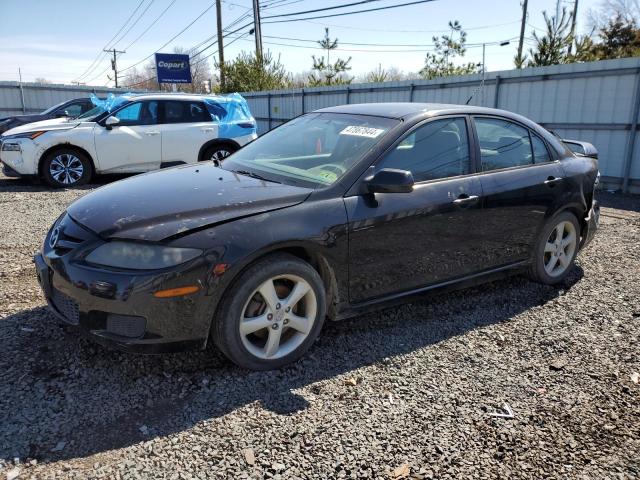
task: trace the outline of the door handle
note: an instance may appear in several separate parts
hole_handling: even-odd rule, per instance
[[[158,131],[148,131],[144,133],[147,134],[145,135],[152,136],[159,135],[161,133]]]
[[[205,133],[209,133],[214,132],[214,128],[202,128],[201,131]]]
[[[453,201],[454,204],[459,205],[464,205],[468,204],[475,203],[478,201],[479,197],[480,196],[474,195],[461,194],[458,198]]]
[[[563,179],[560,177],[549,176],[544,182],[544,184],[550,187],[552,187],[558,182]]]

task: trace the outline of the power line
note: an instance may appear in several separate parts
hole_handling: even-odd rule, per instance
[[[423,52],[428,48],[434,48],[435,44],[388,44],[366,43],[358,43],[340,42],[340,44],[359,46],[399,47],[403,46],[408,47],[423,47],[416,49],[397,49],[393,50],[387,49],[383,50],[375,49],[354,49],[336,48],[335,51],[356,52],[395,53],[402,53]],[[465,44],[465,48],[471,48],[482,47],[482,45],[496,45],[506,41],[511,41],[518,37],[514,37],[506,40],[487,42]],[[316,47],[277,42],[265,42],[265,44],[291,47],[295,48],[316,49],[321,47]],[[317,43],[316,40],[287,37],[265,36],[265,38],[270,38],[304,42],[311,43]]]
[[[342,8],[375,2],[381,0],[360,0],[360,1],[347,4],[328,7],[310,10],[288,13],[269,16],[263,18],[269,18],[284,17],[293,16],[311,13],[314,13]]]
[[[263,6],[264,9],[276,8],[280,8],[288,5],[302,2],[303,0],[272,0],[274,1],[264,3]]]
[[[246,24],[230,32],[228,32],[222,37],[225,38],[233,34],[237,33],[241,30],[253,25],[253,21],[251,22]],[[195,57],[217,44],[217,40],[214,40],[213,42],[205,47],[199,51],[190,56]]]
[[[128,70],[136,66],[150,58],[155,54],[174,41],[178,37],[188,29],[198,20],[204,16],[209,10],[215,6],[215,3],[213,3],[203,11],[191,22],[184,28],[156,50],[144,58],[137,62],[121,70],[123,72]]]
[[[117,46],[118,43],[123,40],[126,36],[133,28],[142,18],[144,15],[149,9],[154,2],[156,0],[151,0],[147,5],[146,7],[137,18],[121,36],[112,44],[112,48]]]
[[[103,49],[103,52],[109,52],[115,48],[119,42],[123,40],[126,36],[138,23],[149,9],[155,0],[151,0],[144,9],[138,16],[133,23],[130,24],[126,31],[115,40],[114,40],[118,35],[117,33],[111,40],[111,47]],[[86,77],[98,68],[98,67],[106,57],[106,56],[96,64],[94,68],[90,69],[91,70],[86,73]],[[99,74],[91,79],[90,81],[92,81],[100,76],[106,72],[109,68],[108,66]],[[134,41],[122,51],[119,53],[125,53],[126,49],[136,41]],[[111,62],[112,68],[115,61],[115,57]],[[135,14],[135,10],[131,17],[129,17],[128,22]]]
[[[362,27],[341,25],[322,22],[315,22],[308,20],[304,20],[305,22],[318,25],[360,31],[380,32],[389,33],[428,33],[432,34],[443,33],[449,33],[451,29],[441,30],[396,30],[384,28],[385,29],[366,28]],[[496,24],[465,28],[463,29],[466,31],[480,30],[484,29],[500,27],[520,23],[520,20],[516,20],[511,22]]]
[[[348,12],[344,12],[325,15],[293,19],[273,20],[264,23],[272,24],[273,23],[280,23],[300,21],[343,16],[384,10],[397,8],[414,5],[433,2],[437,0],[417,0],[415,1],[397,5],[392,5],[361,10]],[[264,17],[266,18],[271,18],[280,17],[284,15],[280,15],[276,16]]]
[[[126,26],[145,1],[146,0],[140,0],[140,1],[134,10],[124,23],[112,38],[104,45],[102,50],[107,49],[111,43],[120,33]],[[100,63],[105,56],[104,51],[101,51],[98,55],[84,72],[79,76],[75,78],[75,81],[78,81],[82,78],[87,76],[91,71],[95,70],[97,66],[96,62]],[[96,65],[94,68],[94,63]]]
[[[127,50],[128,49],[147,33],[163,16],[176,1],[177,0],[172,0],[169,4],[152,22],[148,27],[123,49]]]
[[[145,83],[157,77],[153,76],[140,81],[130,84],[126,85],[125,88],[129,88],[144,84]],[[226,45],[227,47],[231,45],[237,41],[245,38],[250,34],[247,32],[234,38],[228,43]],[[195,66],[206,60],[217,53],[215,51],[210,54],[204,57],[200,58],[190,66]],[[242,29],[253,24],[251,23],[237,29],[222,36],[226,38],[231,35],[238,32]],[[203,51],[217,44],[217,40],[216,40],[206,48],[190,56],[194,58],[201,54]]]

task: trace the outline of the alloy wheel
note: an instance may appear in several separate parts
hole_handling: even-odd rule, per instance
[[[219,150],[214,151],[210,159],[220,161],[232,154],[227,150],[223,149],[219,149]]]
[[[54,159],[50,162],[49,171],[52,178],[59,183],[69,185],[76,183],[82,178],[84,171],[84,166],[79,158],[72,154],[66,153],[62,153],[53,158]]]
[[[575,227],[572,222],[566,221],[561,221],[551,232],[544,247],[544,266],[546,273],[552,277],[556,277],[562,275],[569,267],[577,246],[577,235]]]
[[[239,326],[241,338],[244,346],[253,355],[261,359],[275,359],[283,357],[292,352],[302,344],[309,335],[315,322],[317,310],[317,299],[314,290],[306,280],[296,275],[282,275],[268,279],[254,291],[245,304]]]

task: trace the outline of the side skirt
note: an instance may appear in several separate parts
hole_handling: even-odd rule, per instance
[[[467,288],[472,286],[493,281],[523,272],[529,264],[529,260],[524,260],[493,269],[480,272],[463,277],[402,292],[351,305],[346,305],[344,309],[340,309],[334,320],[342,320],[369,312],[402,304],[407,303],[412,300],[421,299],[430,296]]]

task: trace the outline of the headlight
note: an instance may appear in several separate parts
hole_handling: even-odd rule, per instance
[[[32,132],[28,132],[6,136],[4,141],[10,140],[27,138],[33,140],[38,137],[47,132],[45,131],[34,131]]]
[[[8,143],[5,141],[1,143],[2,145],[2,151],[21,151],[21,149],[20,144],[16,143]]]
[[[86,261],[93,264],[129,269],[143,270],[150,269],[157,269],[175,266],[193,259],[203,252],[199,249],[167,247],[156,245],[148,245],[118,241],[114,241],[102,245],[93,251],[86,257]]]

